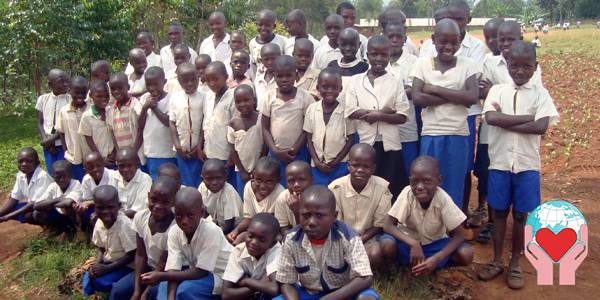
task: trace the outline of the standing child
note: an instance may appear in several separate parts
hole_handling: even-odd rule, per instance
[[[276,200],[274,208],[274,214],[279,223],[281,232],[284,237],[287,233],[287,231],[299,224],[300,217],[299,214],[299,203],[301,195],[307,188],[313,185],[313,179],[311,175],[311,169],[309,164],[303,161],[292,161],[286,168],[285,173],[288,188],[280,193]]]
[[[172,52],[174,57],[175,67],[169,73],[165,73],[166,83],[163,89],[168,93],[172,93],[183,90],[178,81],[177,74],[177,67],[184,63],[190,62],[190,54],[188,46],[184,44],[179,44],[173,48]]]
[[[139,211],[143,210],[146,206],[147,194],[152,183],[150,176],[140,170],[140,166],[139,159],[135,151],[131,147],[126,147],[118,150],[116,157],[116,162],[118,169],[118,174],[113,175],[109,184],[117,188],[120,202],[120,206],[123,212],[131,219]]]
[[[81,185],[81,202],[73,204],[75,212],[81,219],[82,230],[91,229],[89,225],[93,228],[93,225],[90,220],[91,216],[94,211],[93,192],[98,186],[110,184],[111,179],[116,175],[116,171],[106,168],[102,156],[97,152],[91,152],[84,157],[83,162],[84,167],[87,174],[83,178]]]
[[[205,163],[202,169],[202,178],[203,180],[198,189],[202,195],[204,205],[206,206],[208,214],[212,217],[212,219],[222,230],[225,235],[233,230],[236,224],[236,221],[240,219],[242,215],[242,202],[238,194],[232,185],[226,182],[227,176],[225,165],[222,161],[214,159],[208,159]]]
[[[77,133],[83,136],[91,152],[99,152],[105,160],[105,164],[110,167],[114,167],[115,157],[115,149],[109,127],[106,121],[106,108],[110,99],[109,89],[107,83],[103,81],[93,81],[90,88],[90,93],[93,103],[90,108],[83,113],[81,119]]]
[[[136,46],[144,51],[146,58],[147,63],[147,67],[157,66],[162,68],[161,56],[154,52],[155,42],[153,37],[151,33],[146,31],[142,31],[137,34],[136,39]],[[125,70],[125,74],[129,76],[131,74],[135,71],[135,67],[130,62],[127,66]]]
[[[359,49],[360,43],[358,32],[351,28],[346,28],[339,35],[338,40],[339,48],[342,56],[336,60],[329,62],[328,67],[332,67],[338,69],[342,79],[342,90],[340,94],[340,99],[345,99],[345,96],[351,77],[355,75],[364,73],[369,69],[369,65],[361,57],[357,57]]]
[[[225,32],[226,22],[224,14],[220,11],[216,11],[211,13],[208,19],[208,24],[212,34],[203,40],[199,49],[199,54],[205,54],[209,55],[212,61],[219,61],[223,62],[231,56],[232,50],[229,44],[230,35]]]
[[[488,202],[494,213],[494,230],[493,234],[494,248],[494,257],[479,274],[480,280],[490,280],[501,274],[504,270],[503,249],[506,227],[506,221],[511,205],[513,217],[512,254],[508,268],[507,281],[509,288],[518,289],[523,287],[523,272],[518,263],[524,248],[524,229],[527,215],[540,204],[540,139],[549,126],[558,121],[559,115],[547,90],[531,81],[537,66],[535,46],[522,41],[514,41],[506,56],[509,73],[514,83],[494,85],[486,98],[483,112],[489,126],[489,156],[490,160],[489,177],[488,198]]]
[[[285,25],[287,30],[290,37],[286,41],[285,45],[285,49],[283,49],[284,54],[292,56],[295,48],[295,43],[300,39],[307,39],[311,42],[313,54],[320,44],[313,36],[306,32],[306,24],[307,20],[303,10],[299,9],[293,9],[287,14],[285,21]]]
[[[258,35],[250,41],[248,46],[251,59],[251,64],[253,64],[258,74],[263,68],[263,63],[260,59],[262,56],[261,48],[270,43],[278,45],[281,53],[285,50],[286,38],[273,32],[276,26],[276,14],[272,11],[268,9],[262,9],[257,15],[256,25],[258,30]]]
[[[225,65],[228,69],[229,78],[227,82],[229,88],[233,89],[243,84],[248,85],[253,88],[254,86],[252,79],[248,76],[248,72],[250,65],[250,57],[248,53],[244,50],[233,50],[232,54],[229,60],[230,61],[229,65]]]
[[[303,129],[306,132],[308,149],[311,157],[312,173],[315,184],[323,185],[327,185],[336,179],[347,174],[347,155],[351,147],[354,143],[354,137],[355,129],[352,121],[344,117],[344,106],[338,102],[340,92],[342,88],[342,80],[340,75],[336,69],[328,67],[321,72],[318,78],[318,82],[317,89],[319,90],[322,100],[311,104],[306,111]]]
[[[106,83],[108,83],[110,75],[111,67],[110,63],[106,60],[100,60],[93,62],[90,69],[91,77],[90,81],[93,83],[95,81],[102,81]]]
[[[206,78],[205,71],[207,66],[212,62],[210,56],[209,56],[205,54],[200,54],[195,60],[194,62],[199,79],[199,83],[198,90],[202,92],[209,92],[210,89],[208,87],[206,82]]]
[[[326,35],[321,41],[320,46],[315,52],[314,57],[313,66],[319,69],[324,69],[332,61],[339,59],[342,55],[338,46],[338,38],[339,34],[343,28],[344,24],[344,19],[340,15],[336,14],[332,14],[327,17],[324,22]]]
[[[297,78],[295,84],[296,87],[301,88],[307,91],[317,100],[319,95],[316,87],[317,85],[317,79],[319,74],[319,70],[311,66],[314,54],[313,45],[311,41],[305,38],[295,39],[295,42],[292,54],[297,67]]]
[[[168,38],[170,43],[162,48],[161,47],[160,54],[163,69],[165,74],[168,74],[176,68],[173,51],[176,46],[183,43],[184,39],[184,31],[183,26],[178,22],[176,21],[169,24],[167,31]],[[189,62],[194,62],[197,56],[197,54],[193,49],[186,46],[188,49],[190,55]]]
[[[255,88],[257,101],[257,106],[259,109],[262,107],[262,103],[266,101],[266,97],[270,90],[274,90],[277,86],[274,78],[274,74],[272,66],[276,58],[281,55],[281,49],[277,44],[270,43],[262,47],[260,51],[260,58],[263,68],[259,69],[256,74],[254,81]]]
[[[378,18],[380,30],[385,36],[384,32],[387,26],[392,24],[399,25],[406,28],[406,22],[407,18],[405,13],[399,9],[393,6],[387,6],[381,13]],[[404,51],[415,56],[419,56],[419,50],[409,36],[406,36],[406,39],[401,46]]]
[[[128,90],[128,94],[133,97],[139,97],[146,93],[146,88],[144,78],[144,73],[148,66],[147,58],[143,50],[139,48],[135,48],[129,51],[128,60],[132,68],[132,72],[128,74],[126,73],[128,81],[129,86]]]
[[[237,30],[230,33],[229,45],[232,51],[232,56],[234,51],[242,50],[247,52],[247,48],[246,35],[241,31]],[[254,81],[255,76],[256,72],[255,66],[250,62],[252,61],[248,53],[249,60],[248,61],[249,67],[245,74],[250,81]],[[233,74],[231,67],[231,57],[228,57],[223,63],[225,64],[228,73],[230,77],[229,78],[231,81]]]
[[[356,8],[349,2],[341,2],[336,8],[336,14],[342,16],[344,23],[343,22],[344,28],[349,28],[354,29],[355,25],[356,17]],[[359,33],[360,44],[360,48],[358,57],[363,58],[367,58],[367,50],[368,38],[363,35]]]

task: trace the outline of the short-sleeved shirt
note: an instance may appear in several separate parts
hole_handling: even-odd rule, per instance
[[[315,102],[314,98],[305,90],[298,88],[295,97],[287,101],[280,99],[277,95],[277,89],[270,90],[260,111],[265,116],[270,118],[270,130],[276,147],[283,149],[287,149],[292,147],[302,133],[305,113],[309,105]]]
[[[404,234],[418,241],[422,245],[426,245],[448,236],[448,233],[462,224],[466,217],[459,207],[455,204],[451,198],[442,188],[438,187],[428,208],[424,209],[416,198],[409,185],[402,190],[394,204],[387,214],[398,221],[398,227]]]
[[[215,193],[211,192],[206,186],[204,182],[202,182],[198,189],[202,195],[203,203],[206,207],[209,214],[217,225],[221,226],[228,220],[234,219],[235,220],[239,219],[242,215],[242,202],[235,188],[226,182],[223,188],[219,192]]]
[[[108,106],[106,110],[106,122],[111,130],[118,148],[131,147],[135,144],[138,130],[138,121],[142,106],[138,99],[134,97],[130,97],[127,103],[119,106],[115,103],[115,105]],[[145,164],[144,148],[142,144],[138,153],[142,165]]]
[[[162,68],[161,56],[153,52],[150,53],[150,54],[146,56],[147,67],[145,68],[147,69],[153,66],[157,66]],[[128,76],[132,74],[134,71],[133,66],[129,63],[128,63],[125,70],[125,74]]]
[[[180,91],[173,94],[171,98],[171,107],[169,111],[169,117],[170,121],[175,123],[181,147],[185,151],[189,151],[197,146],[203,120],[204,104],[206,96],[203,92],[197,91],[193,94],[190,95],[183,91]]]
[[[126,215],[119,213],[116,221],[110,228],[106,228],[102,220],[98,219],[94,227],[92,238],[92,243],[98,247],[104,249],[103,262],[113,262],[121,258],[131,251],[135,250],[137,247],[136,234],[132,227],[132,222]],[[131,267],[133,266],[133,262],[127,265]]]
[[[264,144],[262,133],[261,119],[259,115],[256,123],[247,130],[240,129],[235,131],[231,126],[228,127],[227,138],[229,144],[233,144],[235,149],[242,164],[247,172],[253,171],[256,164],[261,155]],[[239,171],[238,167],[236,165],[236,171]]]
[[[360,109],[373,110],[379,110],[385,108],[392,109],[397,114],[408,116],[410,107],[404,89],[403,83],[390,73],[377,77],[374,81],[374,85],[370,83],[367,73],[363,73],[351,77],[345,97],[345,114],[347,118],[353,113]],[[400,126],[396,124],[392,124],[379,121],[372,124],[358,119],[356,123],[357,132],[361,143],[365,143],[372,145],[377,141],[383,141],[384,151],[396,151],[402,148],[399,137],[400,133]]]
[[[434,58],[428,57],[421,57],[415,63],[410,75],[413,79],[418,78],[426,84],[430,84],[439,86],[450,89],[459,90],[464,89],[465,83],[468,78],[474,75],[479,76],[481,69],[476,62],[466,57],[457,56],[456,66],[443,73],[434,69]],[[468,111],[468,107],[459,104],[449,103],[439,105],[424,107],[421,113],[423,122],[422,135],[434,136],[447,135],[452,135],[469,136],[469,129],[467,123]]]
[[[82,197],[82,201],[93,200],[93,192],[97,186],[108,185],[111,183],[111,178],[117,175],[117,171],[104,168],[101,180],[97,185],[95,181],[89,174],[85,175],[82,180],[81,185]]]
[[[350,175],[345,176],[337,179],[329,184],[329,188],[335,196],[338,215],[338,219],[349,225],[360,234],[369,229],[375,227],[381,227],[385,226],[386,214],[390,210],[392,195],[388,188],[389,183],[385,179],[372,175],[366,185],[361,192],[357,192],[353,187],[350,180]]]
[[[226,32],[224,38],[215,46],[213,39],[215,34],[212,34],[203,40],[200,46],[199,50],[199,54],[204,54],[209,55],[212,61],[219,61],[223,62],[227,59],[231,57],[232,51],[229,45],[230,35]]]
[[[142,74],[138,79],[136,75],[137,74],[129,74],[128,77],[129,88],[128,92],[131,93],[141,93],[145,91],[146,91],[146,87],[144,75]]]
[[[231,89],[235,90],[238,86],[245,85],[243,84],[250,86],[254,92],[254,82],[246,75],[243,80],[239,82],[232,78],[229,78],[227,81],[227,86]]]
[[[259,70],[263,68],[263,64],[259,62],[260,57],[260,53],[263,46],[269,43],[277,44],[279,47],[282,54],[285,50],[286,46],[286,38],[275,33],[273,39],[267,43],[260,43],[257,41],[257,37],[251,39],[248,45],[250,57],[250,63],[256,66],[256,69]]]
[[[75,165],[81,164],[83,159],[90,151],[84,136],[80,135],[78,132],[80,122],[83,114],[87,108],[87,104],[79,108],[73,107],[71,102],[60,109],[60,110],[56,124],[56,130],[64,134],[66,146],[65,150],[64,159]]]
[[[51,183],[47,188],[44,194],[40,200],[46,200],[55,199],[61,197],[66,199],[70,199],[78,203],[82,202],[82,194],[81,185],[79,181],[71,178],[69,185],[65,191],[62,191],[59,185],[55,182]],[[57,209],[60,212],[64,212],[64,211]]]
[[[302,77],[297,80],[295,84],[296,87],[301,88],[309,92],[313,98],[319,96],[319,92],[317,90],[318,77],[320,73],[319,70],[312,67],[309,67],[305,72]]]
[[[173,54],[172,53],[171,45],[169,44],[160,49],[160,56],[162,64],[162,67],[166,75],[169,72],[176,69],[176,67]],[[188,47],[190,55],[190,59],[189,62],[193,64],[194,64],[195,60],[197,57],[197,53],[192,48]]]
[[[283,284],[294,284],[299,283],[309,291],[315,293],[339,288],[347,284],[356,277],[372,276],[369,260],[361,239],[351,227],[337,220],[332,226],[321,253],[321,259],[318,259],[313,246],[300,226],[294,227],[288,234],[283,245],[276,275],[276,280]]]
[[[412,86],[412,79],[409,75],[412,68],[417,59],[417,57],[407,52],[403,52],[397,61],[393,62],[390,62],[386,69],[389,72],[397,78],[402,80],[404,86]],[[400,125],[400,142],[413,142],[418,140],[418,136],[415,111],[415,108],[412,100],[408,99],[409,105],[409,110],[406,122]]]
[[[366,72],[367,72],[369,68],[369,64],[360,58],[356,58],[353,62],[347,63],[342,62],[342,58],[329,62],[328,67],[336,68],[340,73],[342,79],[345,77],[349,77]]]
[[[243,197],[243,218],[251,218],[255,215],[259,213],[274,213],[275,204],[276,200],[280,193],[284,191],[284,188],[277,182],[275,189],[266,197],[260,201],[258,201],[256,196],[252,187],[254,179],[247,182],[244,188]]]
[[[71,102],[71,96],[67,94],[56,95],[51,92],[50,93],[44,94],[38,97],[36,102],[35,109],[42,113],[43,119],[43,129],[45,134],[49,135],[54,133],[57,122],[60,109],[66,105]],[[61,145],[60,139],[55,141],[55,145]]]
[[[285,49],[281,51],[286,55],[292,56],[295,45],[295,44],[297,37],[292,37],[287,38],[285,45]],[[312,42],[313,46],[313,55],[316,51],[320,46],[320,41],[315,38],[310,34],[309,33],[307,39]]]
[[[128,182],[125,181],[119,172],[115,173],[109,181],[109,185],[113,186],[117,189],[121,205],[121,210],[132,210],[137,212],[146,208],[148,195],[152,184],[152,180],[150,176],[138,169],[133,178]]]
[[[177,76],[175,71],[174,69],[171,73],[166,75],[167,82],[166,83],[164,87],[164,91],[170,94],[172,94],[178,92],[183,91],[183,89],[180,84],[177,78]]]
[[[297,225],[294,213],[289,207],[287,203],[291,196],[292,196],[289,190],[286,189],[279,194],[274,205],[274,215],[278,221],[281,227],[285,227],[289,226],[292,227]]]
[[[94,111],[93,107],[83,113],[78,131],[79,134],[83,136],[87,136],[91,137],[98,150],[102,157],[106,158],[113,150],[114,148],[113,140],[111,134],[110,129],[106,121],[101,119],[101,116]]]
[[[311,103],[306,112],[303,127],[304,131],[312,135],[312,140],[315,151],[320,161],[324,163],[328,163],[334,160],[343,149],[348,139],[347,137],[355,132],[354,122],[344,116],[344,108],[343,104],[339,103],[332,113],[327,124],[325,122],[323,112],[322,101]],[[347,162],[347,155],[341,160]],[[312,167],[315,167],[315,162],[311,160]]]
[[[271,90],[275,90],[277,87],[274,77],[268,81],[265,79],[266,73],[263,71],[259,70],[256,75],[254,81],[254,85],[257,102],[257,106],[259,109],[262,108],[263,104],[266,100],[268,94]]]
[[[173,146],[172,139],[170,138],[171,134],[169,126],[165,126],[158,118],[151,109],[147,109],[147,117],[143,131],[144,147],[144,153],[146,157],[155,158],[168,158],[175,157],[175,152]],[[164,98],[157,102],[157,109],[168,115],[171,103],[171,94],[166,94]],[[147,93],[140,98],[140,103],[142,107],[151,95]]]
[[[147,258],[147,264],[152,268],[156,269],[162,255],[163,251],[167,251],[167,242],[169,229],[176,225],[176,223],[174,219],[168,229],[163,232],[156,232],[152,234],[149,224],[151,213],[148,208],[137,213],[134,217],[132,223],[132,228],[144,242]]]
[[[227,160],[229,156],[230,150],[227,138],[228,125],[231,119],[235,116],[237,111],[233,97],[235,91],[229,88],[221,97],[221,98],[215,105],[216,94],[210,90],[207,95],[208,103],[212,103],[204,106],[204,136],[205,140],[204,147],[204,151],[207,157],[222,160]]]
[[[191,240],[189,240],[184,232],[176,225],[169,230],[168,237],[168,256],[165,270],[181,270],[186,261],[190,267],[195,267],[210,272],[214,275],[214,283],[213,294],[220,294],[222,286],[222,277],[226,267],[232,248],[223,233],[220,227],[212,222],[205,219],[201,219]]]
[[[326,42],[321,41],[321,44],[314,54],[313,63],[312,61],[312,66],[318,69],[323,69],[327,67],[330,62],[340,59],[342,56],[341,52],[339,48],[333,48],[328,44],[328,38]]]
[[[359,48],[356,56],[362,59],[366,59],[367,57],[367,49],[368,41],[369,39],[365,36],[363,34],[359,33],[359,39],[360,43]],[[325,44],[329,45],[329,39],[327,35],[325,35],[321,38],[320,42],[322,46],[323,45]]]
[[[277,271],[278,263],[281,252],[281,244],[277,242],[273,246],[266,251],[258,260],[249,254],[245,243],[241,243],[234,247],[231,253],[222,279],[236,284],[245,275],[249,276],[254,279],[259,280],[265,276],[269,276]]]
[[[44,199],[42,198],[49,185],[54,182],[53,178],[45,171],[38,166],[35,170],[31,178],[28,183],[26,174],[20,171],[16,172],[15,181],[10,197],[19,201],[20,202],[34,203]]]
[[[539,171],[541,167],[540,149],[541,135],[519,133],[496,126],[489,125],[489,141],[488,152],[490,159],[490,169],[509,171],[515,173],[532,170]],[[513,84],[505,84],[495,85],[491,88],[485,101],[484,114],[491,111],[496,111],[493,104],[498,104],[503,114],[516,115],[532,115],[535,121],[545,117],[549,117],[549,124],[552,125],[559,120],[559,115],[551,97],[546,89],[534,83],[529,82],[521,86]]]

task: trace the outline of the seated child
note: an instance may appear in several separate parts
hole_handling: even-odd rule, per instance
[[[137,48],[142,49],[146,57],[147,67],[157,66],[162,67],[161,57],[157,54],[154,51],[155,42],[152,34],[146,31],[142,31],[137,34],[136,39],[136,44]],[[129,62],[125,70],[125,74],[129,76],[131,74],[135,72],[135,68],[131,62]]]
[[[232,249],[223,277],[223,289],[222,300],[269,298],[279,294],[279,286],[275,279],[279,257],[281,252],[281,245],[277,240],[279,229],[279,225],[276,218],[271,213],[259,213],[253,217],[249,226],[247,239]]]
[[[69,75],[64,71],[60,69],[51,69],[48,74],[47,79],[51,92],[38,96],[35,108],[37,112],[37,128],[40,136],[41,144],[43,148],[44,160],[48,171],[51,171],[52,166],[55,161],[64,159],[64,152],[59,135],[55,128],[56,124],[56,117],[61,109],[71,101],[71,96],[67,93],[69,89]]]
[[[233,89],[243,84],[249,85],[250,87],[254,88],[254,84],[251,78],[247,75],[250,64],[249,62],[250,58],[249,54],[244,50],[234,50],[229,61],[229,65],[225,65],[228,70],[229,77],[227,83],[229,88]]]
[[[94,211],[93,192],[98,186],[110,184],[111,179],[115,176],[117,176],[116,171],[106,168],[102,156],[97,152],[93,152],[86,155],[83,160],[84,167],[87,174],[83,178],[81,185],[81,202],[72,204],[75,212],[81,219],[82,228],[89,228],[88,224],[93,226],[90,222],[91,215]]]
[[[320,42],[307,32],[307,19],[305,15],[303,10],[299,9],[292,9],[287,15],[285,21],[285,26],[288,33],[290,37],[286,41],[285,45],[285,49],[282,50],[283,54],[293,56],[293,52],[295,48],[297,42],[301,39],[306,39],[310,41],[312,46],[311,53],[313,53],[320,46]]]
[[[175,206],[175,217],[177,224],[170,229],[168,235],[168,256],[164,272],[159,273],[161,281],[158,291],[158,299],[213,299],[221,294],[222,278],[232,248],[218,226],[202,217],[204,212],[201,193],[196,188],[184,187],[176,193]]]
[[[216,11],[211,13],[208,19],[208,25],[212,34],[205,38],[201,43],[198,54],[206,54],[210,56],[212,61],[219,61],[223,62],[231,56],[231,50],[229,43],[230,35],[225,32],[226,26],[226,20],[224,15],[221,11]]]
[[[249,54],[246,49],[247,44],[246,40],[246,36],[243,31],[236,30],[230,33],[229,46],[231,47],[232,53],[239,50],[242,50],[247,53],[249,58],[248,63],[249,61],[249,67],[245,73],[245,77],[249,80],[253,82],[256,74],[255,66],[250,63],[251,61]],[[229,76],[229,80],[231,80],[233,76],[233,73],[231,69],[231,57],[229,57],[223,62],[227,69]]]
[[[239,194],[243,196],[243,188],[250,179],[255,166],[258,159],[266,154],[266,148],[263,141],[262,130],[259,113],[256,110],[256,100],[254,92],[250,86],[243,84],[234,89],[234,96],[235,106],[240,116],[233,117],[229,123],[227,138],[230,148],[231,158],[235,164],[236,176],[235,183],[235,187]]]
[[[376,168],[376,151],[370,145],[361,143],[353,146],[349,154],[348,170],[350,174],[333,181],[329,186],[335,196],[338,214],[337,218],[352,227],[359,235],[365,246],[372,268],[379,268],[383,266],[379,237],[383,231],[383,227],[385,223],[385,214],[389,209],[392,202],[392,195],[388,188],[389,183],[385,179],[373,175]]]
[[[146,88],[144,78],[144,73],[148,66],[148,64],[144,50],[139,48],[135,48],[129,51],[128,60],[129,61],[128,66],[132,66],[132,72],[128,74],[125,73],[127,77],[129,86],[128,91],[129,96],[135,97],[139,97],[146,93]]]
[[[275,44],[270,43],[261,48],[260,53],[260,60],[263,65],[263,68],[259,69],[255,75],[254,84],[255,89],[256,93],[257,103],[257,107],[260,108],[262,107],[262,103],[266,101],[266,98],[269,92],[277,87],[274,77],[272,66],[276,58],[281,55],[281,51],[279,47]]]
[[[168,93],[172,93],[183,90],[178,80],[177,71],[177,67],[182,64],[190,62],[190,57],[191,57],[188,45],[183,44],[179,44],[174,47],[172,51],[174,59],[175,64],[175,68],[172,69],[171,72],[165,73],[166,83],[163,89]]]
[[[341,57],[328,63],[328,67],[338,68],[343,77],[347,77],[366,72],[369,68],[369,64],[364,61],[362,57],[359,56],[360,42],[359,32],[352,28],[345,28],[339,33],[338,42],[338,46],[341,53]]]
[[[465,215],[444,190],[439,186],[441,179],[437,162],[430,156],[420,156],[412,163],[410,177],[410,186],[405,187],[388,213],[384,229],[386,233],[381,237],[382,253],[385,258],[392,261],[398,261],[401,265],[410,266],[412,274],[416,276],[426,275],[439,268],[446,266],[450,260],[459,265],[467,265],[471,263],[473,256],[471,248],[468,243],[463,243],[464,239],[463,233],[464,229],[461,225],[466,219]]]
[[[152,184],[152,180],[149,175],[141,171],[139,159],[133,149],[129,147],[125,147],[118,151],[116,157],[116,164],[118,168],[118,174],[115,173],[109,181],[109,184],[117,189],[120,202],[120,208],[131,220],[138,211],[143,210],[147,206],[146,202],[148,193]]]
[[[148,207],[136,214],[132,222],[132,227],[136,234],[137,245],[135,258],[134,271],[125,276],[113,285],[109,299],[156,299],[160,278],[159,274],[164,271],[167,258],[167,240],[169,229],[175,226],[174,215],[172,211],[177,191],[177,182],[172,178],[164,176],[159,178],[153,183],[148,196]]]
[[[90,93],[93,103],[90,108],[83,113],[79,127],[78,133],[84,137],[90,151],[100,153],[104,159],[106,166],[110,167],[114,166],[115,149],[109,127],[106,121],[106,110],[110,97],[109,89],[107,83],[100,81],[93,81],[90,88]]]
[[[18,170],[13,188],[8,199],[0,209],[0,223],[10,220],[17,220],[22,223],[36,224],[33,214],[34,210],[33,208],[35,203],[41,200],[48,187],[53,181],[52,177],[45,171],[41,169],[38,154],[32,147],[21,148],[17,156],[17,162]]]
[[[296,40],[291,54],[297,67],[297,78],[295,84],[296,88],[301,88],[307,91],[317,100],[320,98],[317,90],[317,79],[319,74],[319,70],[311,66],[314,55],[313,45],[311,41],[305,38],[301,38]]]
[[[379,299],[378,295],[371,287],[373,274],[369,265],[369,258],[362,243],[361,239],[353,229],[341,221],[336,220],[336,201],[332,192],[323,186],[312,186],[303,192],[300,202],[300,225],[291,230],[285,238],[276,274],[276,279],[281,285],[282,295],[273,299],[321,299],[326,296],[330,299]]]
[[[323,41],[324,37],[321,42],[319,47],[315,51],[314,55],[313,66],[318,69],[323,69],[327,67],[329,63],[342,57],[341,51],[338,47],[338,37],[344,26],[344,20],[339,14],[331,14],[325,19],[324,24],[327,40]]]
[[[88,83],[86,79],[80,76],[72,77],[70,88],[71,102],[59,110],[55,127],[57,132],[59,132],[64,151],[64,158],[72,164],[73,177],[80,182],[85,174],[82,162],[83,158],[90,150],[84,137],[78,133],[79,126],[83,114],[88,108],[87,104],[85,101],[88,91]]]
[[[344,106],[338,102],[340,92],[342,88],[342,80],[340,75],[336,69],[329,67],[321,72],[318,78],[318,83],[317,87],[321,95],[322,100],[311,104],[306,111],[303,128],[307,138],[308,149],[311,157],[312,173],[315,184],[323,185],[327,185],[338,178],[348,174],[347,162],[347,155],[355,140],[354,135],[355,131],[354,124],[351,120],[344,117]]]
[[[103,185],[95,189],[93,193],[94,204],[98,218],[94,228],[92,239],[93,244],[98,248],[98,253],[95,262],[84,275],[82,283],[84,296],[88,296],[98,292],[110,292],[114,283],[118,281],[125,276],[133,272],[132,268],[136,249],[136,237],[135,232],[132,228],[131,220],[120,212],[120,206],[118,192],[113,186]]]
[[[235,245],[245,240],[245,235],[242,235],[247,229],[253,216],[259,213],[264,212],[273,213],[276,200],[278,196],[284,189],[280,184],[280,167],[277,161],[270,157],[260,157],[253,172],[253,177],[246,185],[244,190],[243,213],[243,220],[238,224],[236,228],[227,235],[227,239]]]
[[[275,13],[268,9],[264,9],[258,12],[256,20],[256,26],[258,30],[258,35],[250,41],[248,46],[251,59],[251,64],[255,65],[255,70],[260,71],[263,67],[263,62],[259,59],[263,56],[261,50],[263,46],[270,44],[274,44],[278,46],[281,54],[285,50],[286,38],[273,32],[276,26],[276,21],[277,17]]]
[[[311,175],[310,165],[303,161],[293,161],[286,167],[285,174],[288,185],[286,190],[282,191],[276,199],[274,210],[274,214],[280,225],[280,229],[283,236],[292,228],[298,224],[300,220],[299,213],[299,203],[301,194],[309,187],[313,184],[313,179]]]
[[[196,68],[199,79],[198,91],[204,92],[206,93],[210,91],[210,90],[206,82],[206,77],[205,73],[206,67],[212,62],[211,57],[205,54],[201,54],[195,59],[194,64]]]

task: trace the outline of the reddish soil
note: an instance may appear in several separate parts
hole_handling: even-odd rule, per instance
[[[0,223],[0,264],[5,262],[19,255],[30,238],[41,231],[41,227],[25,224],[21,224],[17,221],[7,221],[9,222]],[[7,199],[9,193],[0,192],[0,201],[2,201],[2,206]]]

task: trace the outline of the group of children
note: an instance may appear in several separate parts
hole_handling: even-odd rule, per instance
[[[479,278],[488,281],[504,272],[502,250],[508,212],[511,206],[514,220],[511,257],[507,278],[510,288],[523,287],[523,273],[519,266],[525,218],[540,202],[540,137],[559,116],[547,91],[543,87],[534,47],[522,41],[519,23],[496,18],[486,23],[484,34],[490,53],[486,55],[483,43],[467,33],[470,13],[465,1],[454,1],[436,13],[436,29],[419,53],[406,35],[406,16],[398,9],[386,8],[379,17],[381,33],[368,39],[352,28],[357,13],[351,3],[341,2],[336,13],[325,18],[325,36],[320,42],[306,32],[306,18],[301,9],[292,10],[285,20],[290,39],[274,34],[276,13],[264,9],[257,14],[258,35],[247,43],[243,32],[225,33],[226,19],[220,11],[209,15],[210,36],[201,43],[199,54],[183,43],[183,27],[176,22],[168,26],[169,44],[154,54],[154,40],[148,32],[138,34],[125,72],[111,74],[108,61],[93,63],[91,85],[82,76],[71,77],[57,68],[47,74],[51,92],[37,98],[38,124],[48,174],[41,169],[37,152],[32,148],[22,148],[17,157],[19,171],[9,200],[0,210],[0,222],[14,219],[73,233],[78,223],[92,231],[91,241],[100,249],[95,263],[83,277],[85,295],[100,291],[111,292],[111,299],[210,299],[218,294],[224,299],[280,299],[380,299],[371,287],[373,272],[396,262],[408,266],[416,277],[450,264],[469,265],[474,254],[463,238],[470,228],[467,219],[472,170],[478,178],[479,204],[474,216],[488,210],[488,221],[477,241],[494,240],[494,259],[481,270]]]

